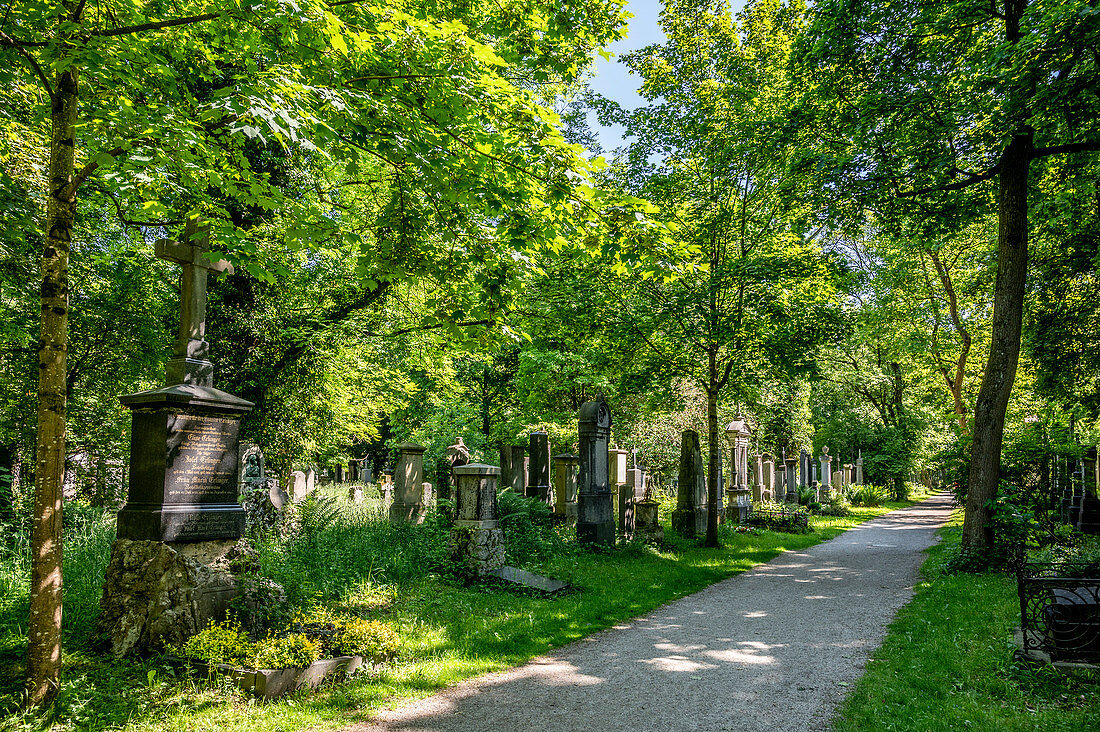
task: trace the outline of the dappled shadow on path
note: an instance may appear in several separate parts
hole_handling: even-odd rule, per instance
[[[788,552],[766,564],[663,607],[645,617],[585,639],[510,672],[483,677],[395,711],[381,713],[376,725],[358,726],[356,730],[607,730],[822,729],[849,683],[858,676],[868,653],[880,642],[886,624],[907,599],[925,548],[949,512],[941,502],[888,515],[804,552]]]

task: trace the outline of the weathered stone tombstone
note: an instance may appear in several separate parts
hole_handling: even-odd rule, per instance
[[[311,493],[316,489],[317,481],[317,475],[316,470],[312,467],[308,467],[305,473],[305,489],[307,495]]]
[[[501,468],[482,464],[467,464],[455,467],[454,472],[458,480],[455,496],[455,518],[450,541],[451,557],[474,574],[481,575],[503,567],[505,559],[504,535],[500,527],[497,512],[496,487]]]
[[[752,498],[753,501],[758,502],[764,500],[763,496],[764,492],[763,471],[764,471],[762,455],[757,454],[754,459]]]
[[[609,450],[609,483],[614,490],[618,486],[627,482],[627,459],[628,451],[616,448]]]
[[[422,502],[421,504],[424,509],[434,505],[435,497],[432,482],[423,482],[421,495],[422,497]]]
[[[335,482],[338,484],[342,484],[347,481],[345,481],[345,476],[344,467],[341,463],[335,466]]]
[[[677,489],[677,506],[672,515],[672,526],[682,536],[689,538],[705,534],[707,521],[707,512],[706,495],[699,436],[695,430],[684,430],[682,434],[681,451]]]
[[[653,498],[651,489],[647,488],[643,496],[634,503],[634,536],[645,541],[663,541],[664,537],[663,529],[659,521],[658,510],[659,504]]]
[[[799,456],[799,480],[798,484],[800,489],[804,489],[809,487],[810,479],[810,467],[809,469],[810,458],[809,454],[805,448],[801,448]]]
[[[864,485],[863,468],[863,462],[861,450],[860,450],[856,461],[854,465],[854,480],[856,485]]]
[[[748,517],[751,510],[751,494],[748,482],[748,449],[751,432],[745,419],[739,414],[736,419],[727,426],[726,435],[731,451],[731,481],[726,493],[725,519],[733,523],[739,523]]]
[[[827,501],[832,498],[832,487],[831,480],[832,472],[831,465],[832,457],[828,454],[829,450],[827,446],[823,446],[821,455],[819,459],[821,480],[820,494],[821,500]]]
[[[535,431],[530,434],[528,472],[528,479],[524,494],[529,497],[534,497],[548,503],[552,503],[551,488],[551,472],[550,451],[548,435],[545,431]]]
[[[600,393],[595,400],[583,404],[579,412],[578,425],[580,449],[577,534],[579,542],[583,544],[597,543],[614,546],[615,540],[615,527],[612,511],[611,491],[608,482],[608,442],[612,420],[609,408]]]
[[[372,466],[367,458],[364,458],[361,471],[361,482],[367,484],[374,482],[374,478]]]
[[[391,521],[421,522],[423,518],[423,454],[427,448],[413,443],[403,443],[398,446],[399,456],[394,478],[394,496],[389,513]]]
[[[761,499],[765,501],[775,501],[776,492],[775,481],[775,463],[773,454],[765,452],[762,457],[763,471],[763,486]]]
[[[117,656],[161,650],[165,644],[182,642],[210,620],[223,614],[237,590],[234,576],[210,564],[230,552],[244,530],[245,512],[238,500],[240,471],[238,460],[240,419],[254,404],[213,387],[213,368],[205,335],[206,284],[209,273],[233,272],[227,261],[209,259],[208,229],[192,217],[187,223],[182,242],[162,240],[156,243],[156,256],[182,265],[179,328],[172,358],[167,363],[164,387],[119,398],[133,413],[128,497],[118,514],[117,534],[104,582],[99,629],[108,638],[111,650]]]
[[[294,471],[289,474],[287,491],[295,503],[301,502],[308,495],[306,473],[302,471]]]
[[[633,536],[635,529],[635,503],[643,498],[647,476],[644,470],[636,465],[636,452],[635,455],[635,467],[626,471],[626,482],[612,487],[617,494],[618,500],[615,508],[618,519],[618,529],[621,535],[625,537]]]
[[[784,500],[788,503],[799,504],[799,499],[797,477],[798,458],[792,457],[786,459],[786,469],[785,482],[786,490]]]
[[[509,485],[504,487],[510,487],[517,495],[526,496],[527,470],[528,464],[525,447],[521,445],[513,445],[511,448],[511,456],[510,461],[511,471],[510,475],[511,481]]]
[[[354,483],[349,485],[348,492],[348,499],[352,502],[357,504],[362,503],[364,499],[363,486],[361,483]]]
[[[575,523],[577,519],[577,476],[579,464],[579,456],[570,454],[561,454],[554,457],[555,471],[555,478],[554,482],[555,490],[555,514],[563,518],[570,523]]]

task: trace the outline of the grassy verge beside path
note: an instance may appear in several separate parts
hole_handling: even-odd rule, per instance
[[[0,628],[5,631],[0,643],[0,730],[217,730],[254,732],[333,729],[367,718],[379,707],[430,694],[472,676],[510,668],[548,651],[647,612],[663,604],[744,571],[787,550],[799,550],[827,540],[868,519],[904,505],[895,503],[881,508],[856,508],[848,518],[816,517],[813,534],[737,533],[722,527],[722,550],[707,550],[688,543],[664,550],[631,544],[611,552],[579,552],[549,561],[545,573],[568,579],[579,591],[552,601],[485,587],[465,587],[443,576],[429,575],[390,587],[397,597],[384,618],[395,625],[403,641],[401,656],[393,667],[376,678],[362,678],[265,704],[240,693],[223,680],[179,674],[161,661],[119,662],[79,651],[66,654],[62,692],[50,719],[23,717],[15,710],[25,642],[18,637],[18,617],[26,598],[0,600]],[[101,567],[96,577],[68,577],[67,589],[76,592],[82,585],[93,603],[103,576]]]
[[[1000,574],[943,574],[944,563],[960,537],[961,515],[943,530],[944,542],[932,548],[922,571],[926,580],[918,585],[914,599],[901,610],[863,676],[841,708],[834,723],[836,731],[905,730],[925,732],[965,730],[1000,731],[1027,730],[1100,730],[1100,674],[1075,679],[1062,676],[1048,668],[1034,668],[1014,660],[1013,629],[1019,625],[1019,605],[1014,578]]]

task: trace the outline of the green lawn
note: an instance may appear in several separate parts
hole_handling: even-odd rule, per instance
[[[926,732],[941,730],[1062,730],[1079,732],[1100,729],[1100,676],[1066,678],[1047,668],[1033,668],[1013,660],[1013,629],[1018,626],[1020,613],[1014,578],[1002,574],[944,575],[941,570],[951,549],[959,543],[959,516],[943,532],[945,541],[932,549],[923,569],[926,580],[919,585],[914,599],[899,613],[884,642],[839,713],[836,730],[910,730]]]
[[[537,655],[618,623],[766,561],[784,550],[807,548],[902,503],[876,509],[856,508],[851,518],[815,518],[813,534],[734,534],[723,529],[723,549],[709,550],[686,544],[664,551],[632,544],[612,552],[566,552],[549,558],[540,569],[573,582],[578,592],[556,599],[543,599],[485,587],[467,587],[434,573],[391,583],[397,598],[384,616],[396,625],[404,644],[397,664],[377,678],[361,678],[310,693],[302,693],[271,703],[260,703],[238,692],[223,681],[179,675],[162,661],[117,662],[80,650],[66,653],[63,689],[51,717],[23,717],[15,711],[25,642],[19,635],[26,601],[26,583],[8,566],[0,577],[8,590],[0,609],[0,729],[246,730],[250,732],[302,729],[329,729],[367,718],[373,710],[402,699],[427,695],[469,677],[514,666]],[[93,534],[75,543],[67,560],[69,613],[87,628],[93,613],[104,566],[103,541]],[[69,648],[81,648],[81,630],[69,630]]]

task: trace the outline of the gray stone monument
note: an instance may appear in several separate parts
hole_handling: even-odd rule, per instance
[[[763,476],[764,472],[762,455],[756,454],[753,473],[753,478],[752,501],[759,502],[763,500],[764,488]]]
[[[740,414],[736,419],[727,426],[726,435],[731,451],[731,480],[726,492],[726,502],[725,515],[727,522],[738,523],[747,518],[751,510],[751,493],[748,481],[748,450],[751,433],[745,420]]]
[[[807,449],[801,448],[799,456],[799,484],[800,489],[808,488],[810,482],[810,465],[811,459]]]
[[[861,450],[860,450],[856,461],[854,465],[854,479],[856,485],[864,485],[863,470],[863,463]]]
[[[831,484],[832,470],[831,465],[832,457],[828,454],[829,450],[828,446],[823,446],[821,455],[819,459],[820,467],[821,483],[820,492],[821,500],[830,500],[832,496],[832,488]]]
[[[793,456],[785,460],[786,466],[785,484],[786,490],[784,497],[785,502],[795,504],[799,503],[797,476],[798,459]]]
[[[389,514],[391,522],[421,522],[423,518],[423,454],[427,448],[413,443],[403,443],[398,446],[399,455],[394,477],[394,497],[390,509]]]
[[[765,452],[762,457],[763,469],[763,481],[762,500],[767,501],[776,501],[775,470],[775,463],[773,454]]]
[[[555,514],[572,524],[576,524],[577,516],[577,476],[579,465],[579,456],[570,454],[561,454],[554,457],[555,471]]]
[[[672,515],[672,526],[682,536],[689,538],[705,535],[707,520],[706,492],[699,436],[695,430],[683,430],[682,435],[677,495],[677,506]]]
[[[505,559],[504,536],[498,521],[496,483],[501,470],[494,466],[479,464],[466,464],[453,468],[458,481],[455,496],[455,518],[450,540],[451,558],[475,575],[482,575],[503,567]]]
[[[316,470],[312,467],[308,467],[305,473],[305,487],[307,495],[315,490],[317,482],[317,475]]]
[[[208,228],[192,217],[186,224],[182,241],[159,240],[154,248],[158,257],[182,264],[179,327],[173,354],[166,367],[164,387],[121,397],[121,403],[132,410],[132,434],[127,502],[118,513],[116,538],[105,575],[98,631],[106,636],[112,653],[119,656],[162,650],[166,644],[181,642],[214,618],[223,616],[237,590],[235,577],[211,563],[231,553],[244,528],[246,515],[239,501],[240,465],[238,461],[240,419],[255,405],[214,387],[214,371],[205,337],[206,284],[209,273],[233,272],[228,262],[209,258]]]
[[[302,471],[294,471],[289,475],[287,491],[295,503],[302,501],[308,495],[306,473]]]
[[[525,495],[537,498],[548,503],[552,503],[551,488],[551,472],[550,451],[548,435],[545,431],[530,432],[528,474],[528,478]]]
[[[647,488],[643,497],[634,503],[634,536],[648,542],[658,542],[663,541],[664,537],[663,529],[659,521],[658,511],[659,505],[657,501],[653,500],[652,491]]]
[[[528,464],[525,447],[520,445],[515,445],[511,447],[511,482],[509,486],[517,495],[526,496],[527,470]]]
[[[583,544],[601,544],[613,546],[615,542],[615,526],[612,510],[611,490],[608,481],[608,441],[613,420],[610,411],[601,393],[594,401],[584,403],[580,409],[578,421],[580,452],[578,496],[578,514],[577,529],[578,541]]]

